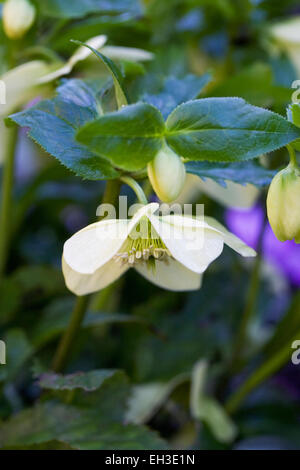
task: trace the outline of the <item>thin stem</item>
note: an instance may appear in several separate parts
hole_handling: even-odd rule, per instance
[[[136,195],[138,200],[141,204],[146,205],[148,204],[148,201],[143,190],[139,184],[131,177],[127,176],[124,176],[120,178],[121,181],[126,184],[130,187],[132,188]]]
[[[261,265],[261,258],[260,254],[258,254],[252,271],[247,295],[245,307],[239,327],[235,340],[233,348],[232,360],[230,370],[231,373],[234,373],[236,366],[240,359],[241,353],[247,337],[248,326],[251,319],[255,310],[255,308],[259,286],[259,281]]]
[[[85,316],[90,300],[90,296],[85,296],[83,297],[78,297],[67,329],[62,337],[55,354],[52,367],[55,372],[59,372],[63,370],[67,362],[72,344],[80,328]],[[109,180],[106,185],[106,189],[103,198],[102,203],[110,203],[114,204],[118,197],[121,184],[118,180]]]
[[[290,165],[294,167],[298,167],[298,164],[295,151],[293,147],[291,145],[287,145],[288,153],[289,151],[290,161]]]
[[[262,258],[261,254],[262,250],[263,239],[265,231],[267,219],[265,214],[259,235],[257,247],[257,257],[256,257],[251,275],[248,291],[245,304],[245,308],[242,317],[237,334],[236,335],[234,343],[231,364],[229,370],[229,374],[235,373],[237,366],[239,362],[243,347],[247,340],[248,327],[255,310],[259,288],[260,270],[261,270]]]
[[[11,209],[12,211],[12,196],[14,177],[15,153],[17,138],[17,134],[18,130],[16,126],[11,128],[5,129],[6,137],[5,142],[6,148],[4,165],[3,169],[2,186],[2,192],[0,214],[0,225],[1,229],[0,234],[0,279],[3,275],[5,270],[8,255],[12,216]]]
[[[116,180],[108,180],[106,184],[106,188],[103,196],[102,203],[105,204],[105,203],[116,204],[120,191],[121,186],[121,182],[120,181],[115,179]]]
[[[250,377],[233,393],[226,403],[225,407],[228,413],[232,414],[236,412],[244,401],[247,396],[256,388],[267,379],[276,373],[291,357],[291,345],[293,341],[299,338],[300,332],[299,330],[298,332],[288,344],[287,344],[275,354],[274,354],[264,363],[256,370],[252,373]]]
[[[69,356],[70,350],[73,342],[83,321],[87,308],[89,304],[90,296],[85,296],[83,297],[78,297],[75,304],[68,327],[60,342],[53,361],[52,368],[55,372],[60,372],[64,369]]]

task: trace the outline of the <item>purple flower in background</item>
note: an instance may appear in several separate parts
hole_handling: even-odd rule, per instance
[[[264,259],[277,268],[290,282],[294,286],[300,287],[300,244],[297,244],[292,241],[281,242],[277,240],[268,222],[264,231],[262,243],[262,252]],[[231,209],[226,212],[226,221],[228,228],[250,246],[257,250],[258,241],[264,220],[264,212],[261,206],[256,206],[249,210]]]

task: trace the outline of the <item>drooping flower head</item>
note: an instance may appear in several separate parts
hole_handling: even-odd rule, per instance
[[[255,256],[255,251],[250,248],[216,221],[210,218],[197,219],[190,216],[174,215],[162,215],[156,214],[159,206],[156,202],[141,207],[132,219],[106,220],[91,225],[78,232],[65,243],[63,255],[63,271],[66,284],[71,291],[78,295],[83,295],[97,291],[104,288],[116,280],[129,269],[133,268],[151,282],[165,289],[176,291],[185,291],[198,289],[201,284],[202,275],[207,268],[222,252],[225,243],[243,256]]]

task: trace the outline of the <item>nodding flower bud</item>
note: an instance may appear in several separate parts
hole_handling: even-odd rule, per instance
[[[160,200],[167,203],[176,200],[180,194],[184,186],[186,175],[185,167],[179,156],[175,153],[165,144],[163,148],[158,153],[154,159],[148,165],[148,176],[153,188]]]
[[[269,189],[267,200],[267,209],[269,221],[276,237],[281,241],[292,240],[294,239],[296,243],[300,243],[300,169],[292,163],[287,168],[278,173],[274,178]]]
[[[2,16],[3,20],[3,25],[5,33],[10,39],[18,39],[22,38],[25,34],[31,27],[34,22],[36,14],[36,10],[29,0],[6,0],[3,8],[3,12]]]

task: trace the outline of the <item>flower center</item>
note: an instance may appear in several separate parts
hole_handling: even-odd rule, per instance
[[[137,236],[133,237],[129,236],[125,244],[122,249],[122,251],[114,256],[115,261],[132,266],[138,263],[146,263],[152,266],[155,260],[168,262],[168,258],[172,256],[170,252],[162,240],[154,231],[149,220],[147,218],[146,235],[142,230],[140,224],[137,225],[136,230]]]

